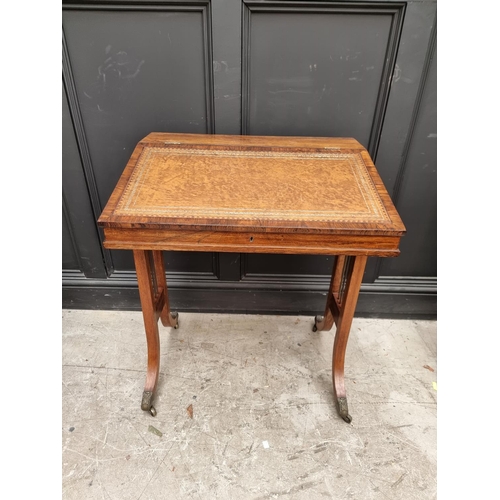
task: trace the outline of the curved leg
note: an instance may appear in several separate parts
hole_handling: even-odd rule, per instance
[[[347,400],[344,379],[344,367],[346,347],[357,302],[360,288],[367,260],[367,256],[357,256],[352,258],[353,260],[352,266],[348,266],[345,284],[338,310],[337,329],[333,348],[332,365],[334,394],[336,398],[340,416],[347,422],[350,423],[352,419],[348,412]]]
[[[160,318],[163,325],[172,327],[176,329],[179,327],[178,314],[177,312],[171,312],[170,309],[168,295],[168,290],[166,280],[163,256],[161,251],[152,251],[153,257],[156,280],[159,294],[162,290],[164,295],[163,301],[163,305],[160,312]]]
[[[147,342],[148,360],[146,380],[142,400],[141,407],[144,411],[148,411],[156,417],[156,411],[153,405],[153,401],[159,377],[160,359],[160,349],[158,325],[159,316],[164,326],[178,327],[178,314],[170,312],[167,287],[163,259],[161,251],[154,251],[134,250],[134,257]]]
[[[158,286],[149,251],[133,250],[134,258],[138,282],[140,298],[146,334],[148,358],[146,381],[143,394],[141,406],[142,410],[148,411],[155,417],[156,411],[153,405],[153,401],[159,377],[160,359],[160,349],[158,325],[158,312],[157,314],[158,301],[163,300],[161,293],[158,293]]]

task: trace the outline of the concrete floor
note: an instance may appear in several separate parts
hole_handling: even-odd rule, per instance
[[[334,331],[312,333],[313,317],[180,314],[180,329],[161,328],[162,366],[156,400],[157,418],[141,411],[140,406],[146,366],[146,349],[141,312],[64,311],[63,316],[63,342],[62,475],[63,499],[243,499],[431,499],[436,498],[436,426],[437,400],[436,323],[431,321],[354,319],[346,358],[346,384],[352,425],[339,418],[332,402],[331,359]]]

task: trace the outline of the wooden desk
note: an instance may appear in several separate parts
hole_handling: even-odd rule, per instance
[[[398,245],[405,228],[367,152],[355,139],[346,138],[270,137],[151,133],[137,145],[98,222],[104,228],[106,249],[133,249],[147,340],[148,358],[147,373],[141,408],[155,416],[153,401],[158,379],[160,358],[158,320],[165,326],[178,327],[178,314],[170,311],[162,250],[294,254],[324,254],[337,255],[324,315],[315,317],[313,330],[330,330],[335,321],[337,327],[333,350],[333,388],[340,416],[350,423],[344,380],[344,360],[349,333],[368,256],[394,257],[399,254]]]

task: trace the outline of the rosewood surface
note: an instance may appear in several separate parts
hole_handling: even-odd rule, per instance
[[[158,318],[166,326],[178,327],[177,313],[170,313],[162,250],[265,253],[321,254],[337,255],[324,316],[315,318],[314,330],[326,330],[337,324],[333,353],[333,388],[340,415],[350,422],[344,382],[344,360],[349,332],[368,256],[390,257],[399,255],[399,242],[405,228],[366,150],[356,140],[349,138],[272,137],[151,133],[137,145],[99,220],[99,224],[104,228],[106,249],[133,249],[148,346],[148,369],[142,408],[156,414],[152,403],[159,373]]]

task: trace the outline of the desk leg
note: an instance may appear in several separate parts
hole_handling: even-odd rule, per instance
[[[161,310],[160,317],[163,326],[169,326],[176,329],[179,327],[178,316],[178,312],[171,312],[170,310],[167,285],[162,251],[152,251],[154,264],[155,272],[159,294],[163,291],[164,295],[163,306]]]
[[[334,303],[339,292],[341,283],[343,279],[346,256],[340,255],[336,257],[335,265],[332,274],[332,275],[324,316],[315,316],[315,323],[313,327],[313,331],[329,331],[332,327],[335,319],[333,315],[334,309]]]
[[[316,316],[313,331],[322,330],[330,330],[334,321],[337,326],[333,349],[332,364],[334,393],[337,403],[340,416],[349,424],[352,419],[348,412],[346,393],[344,379],[344,366],[347,343],[367,260],[367,256],[338,256],[334,268],[324,316]]]
[[[154,251],[134,250],[133,252],[138,282],[140,298],[146,334],[148,358],[146,381],[142,399],[141,407],[144,411],[148,411],[155,417],[156,411],[152,404],[159,376],[160,358],[160,349],[158,325],[158,318],[161,318],[163,325],[178,328],[177,313],[170,313],[168,301],[168,295],[161,251]]]

